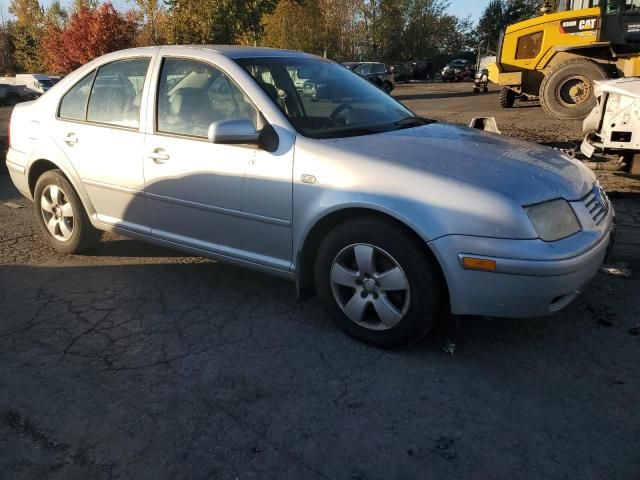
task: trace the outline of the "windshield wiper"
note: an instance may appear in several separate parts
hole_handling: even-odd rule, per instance
[[[412,116],[401,119],[394,124],[402,128],[409,128],[419,126],[427,125],[436,122],[436,120],[428,119],[422,117],[416,116]]]
[[[319,133],[314,135],[314,138],[320,139],[337,138],[366,135],[383,133],[389,130],[384,129],[364,128],[353,127],[355,128],[350,128],[326,132]]]

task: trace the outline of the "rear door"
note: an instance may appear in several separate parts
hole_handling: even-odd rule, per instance
[[[56,141],[68,157],[79,175],[96,212],[99,222],[146,234],[150,232],[143,193],[144,186],[143,163],[143,148],[144,142],[142,105],[148,89],[148,74],[152,59],[150,55],[119,60],[103,65],[83,78],[65,94],[60,103],[54,135]]]

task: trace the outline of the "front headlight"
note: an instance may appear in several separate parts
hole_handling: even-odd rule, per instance
[[[541,240],[549,242],[559,240],[574,234],[581,230],[580,224],[573,210],[567,201],[562,199],[558,199],[524,208]]]

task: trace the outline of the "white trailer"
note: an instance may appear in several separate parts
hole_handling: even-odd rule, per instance
[[[35,91],[41,94],[45,93],[47,90],[53,86],[53,82],[49,76],[42,74],[18,74],[15,78],[15,85],[23,85],[27,88],[31,90]]]

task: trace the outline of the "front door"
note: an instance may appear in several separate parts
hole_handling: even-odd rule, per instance
[[[146,138],[144,164],[145,190],[153,226],[152,235],[160,239],[230,257],[281,269],[288,269],[291,261],[292,169],[292,150],[271,154],[251,145],[223,145],[210,143],[207,138],[209,126],[215,121],[247,119],[260,128],[258,110],[231,78],[210,63],[189,59],[168,57],[162,61],[155,103],[156,120],[154,132]],[[279,205],[274,211],[264,203]],[[282,181],[282,171],[288,172],[287,180]],[[258,197],[261,205],[255,205]]]

